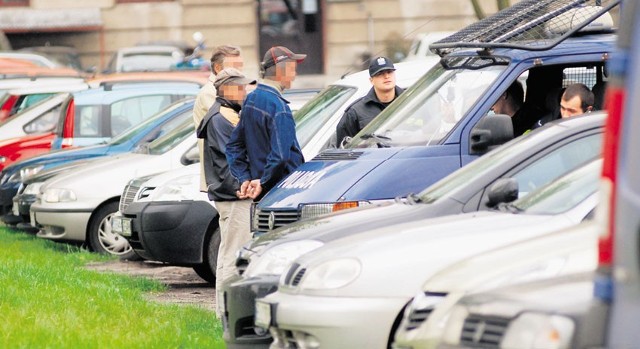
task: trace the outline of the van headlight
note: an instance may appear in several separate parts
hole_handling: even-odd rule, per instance
[[[267,249],[262,255],[252,258],[243,275],[250,277],[261,275],[282,275],[286,269],[295,259],[304,254],[323,246],[322,242],[314,240],[301,240],[281,244]]]
[[[357,259],[351,258],[342,258],[324,262],[316,266],[310,267],[302,278],[299,285],[300,289],[315,290],[334,289],[343,287],[352,282],[359,276],[362,268],[360,263]]]
[[[501,348],[517,348],[530,349],[537,348],[560,349],[569,348],[571,343],[575,328],[573,320],[565,316],[526,312],[512,320],[501,343]]]
[[[345,202],[323,203],[316,203],[302,204],[300,205],[301,215],[301,219],[312,218],[331,213],[347,209],[355,208],[370,205],[371,203],[367,201],[343,201]]]
[[[68,189],[55,188],[45,189],[41,199],[44,202],[54,203],[76,201],[77,199],[76,194],[72,190]]]

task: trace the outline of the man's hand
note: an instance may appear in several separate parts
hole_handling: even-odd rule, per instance
[[[240,190],[236,192],[237,197],[240,199],[245,199],[249,198],[248,191],[251,182],[247,180],[242,183],[240,187]]]
[[[260,195],[262,191],[262,187],[260,181],[260,179],[256,179],[251,181],[247,190],[247,196],[252,199],[256,198]]]

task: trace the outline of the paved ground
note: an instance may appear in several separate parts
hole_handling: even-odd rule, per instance
[[[111,261],[102,263],[93,263],[87,266],[90,269],[100,271],[117,273],[130,275],[136,277],[145,277],[155,279],[168,286],[168,291],[160,294],[149,295],[149,299],[160,302],[181,304],[196,305],[212,311],[215,309],[215,291],[214,286],[201,279],[191,268],[168,266],[159,263],[144,261]]]

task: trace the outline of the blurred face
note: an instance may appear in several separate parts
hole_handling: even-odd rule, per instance
[[[221,86],[220,91],[223,97],[229,100],[237,103],[242,104],[246,95],[246,89],[245,85],[226,84]]]
[[[279,63],[276,67],[276,73],[275,77],[277,81],[279,81],[283,89],[287,89],[291,88],[292,82],[296,79],[296,75],[297,61],[286,61]]]
[[[385,70],[369,78],[375,90],[381,92],[387,92],[394,90],[396,83],[395,75],[395,71],[391,70]]]
[[[242,71],[244,64],[244,62],[242,56],[226,56],[223,61],[222,65],[218,64],[214,64],[214,73],[216,74],[222,70],[228,68],[234,68],[240,70],[238,71]]]
[[[562,118],[566,118],[585,113],[585,112],[582,108],[582,102],[580,96],[575,96],[567,101],[563,96],[560,103],[560,112]]]

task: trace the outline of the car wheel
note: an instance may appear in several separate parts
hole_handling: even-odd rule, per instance
[[[205,250],[203,255],[204,259],[203,263],[199,265],[193,267],[196,274],[211,284],[215,284],[216,278],[216,273],[218,252],[221,240],[220,232],[217,226],[205,243]]]
[[[118,202],[111,202],[99,208],[93,215],[89,225],[88,240],[91,250],[98,253],[115,255],[123,259],[135,259],[136,254],[126,239],[118,234],[112,232],[111,227],[111,219],[118,209]]]

